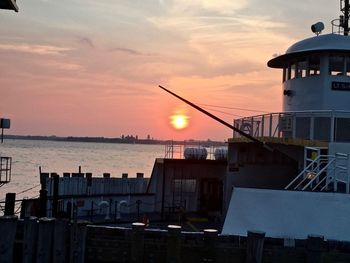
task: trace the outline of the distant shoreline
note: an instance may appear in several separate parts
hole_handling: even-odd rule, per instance
[[[145,139],[139,139],[134,137],[118,138],[94,137],[76,137],[70,136],[66,137],[54,136],[46,136],[24,135],[4,135],[4,139],[32,140],[58,141],[69,142],[80,142],[103,143],[109,143],[132,144],[143,144],[160,145],[164,145],[172,143],[176,145],[192,145],[209,146],[207,147],[214,146],[227,146],[226,142],[218,141],[214,141],[208,140],[204,141],[200,140],[187,140],[181,141],[167,140]]]

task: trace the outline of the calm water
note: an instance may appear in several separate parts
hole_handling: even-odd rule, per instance
[[[82,166],[82,172],[92,172],[94,176],[101,176],[105,172],[110,173],[112,177],[120,177],[122,173],[128,173],[130,177],[135,177],[137,172],[142,172],[146,177],[150,177],[152,170],[155,158],[164,156],[164,145],[158,145],[119,144],[103,143],[62,142],[44,141],[18,140],[5,140],[3,144],[0,144],[0,156],[8,156],[12,157],[12,181],[8,184],[0,187],[0,200],[4,199],[6,192],[13,192],[18,193],[32,187],[36,188],[17,195],[17,198],[32,197],[38,195],[39,187],[39,166],[41,166],[43,172],[56,172],[61,175],[64,172],[78,172],[78,167]]]

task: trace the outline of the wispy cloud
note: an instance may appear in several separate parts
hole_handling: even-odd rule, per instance
[[[46,45],[26,44],[0,44],[0,50],[5,50],[9,51],[22,52],[35,54],[42,55],[62,55],[65,53],[64,52],[72,50],[72,48],[54,46],[52,45]]]
[[[63,70],[74,71],[79,70],[83,68],[81,65],[74,63],[61,62],[53,61],[47,61],[45,64],[48,66],[54,67]]]
[[[89,38],[87,37],[80,37],[78,40],[79,43],[85,46],[92,48],[96,47],[95,46],[94,42]]]
[[[247,0],[234,0],[236,1],[228,0],[218,0],[214,1],[210,0],[192,0],[190,1],[186,0],[182,0],[170,1],[164,0],[159,2],[160,4],[165,5],[170,5],[172,12],[187,12],[192,13],[196,10],[203,10],[220,13],[221,14],[231,14],[249,5]]]
[[[110,50],[113,51],[125,53],[132,55],[139,56],[150,56],[150,54],[143,53],[137,50],[131,49],[129,48],[117,47]]]

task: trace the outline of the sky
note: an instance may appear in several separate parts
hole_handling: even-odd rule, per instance
[[[266,67],[267,61],[277,54],[281,54],[296,41],[313,36],[310,27],[314,22],[323,21],[326,26],[325,32],[331,32],[330,21],[340,15],[338,0],[293,0],[131,0],[17,0],[19,12],[1,10],[0,17],[0,117],[11,118],[11,129],[4,133],[22,135],[89,136],[118,137],[124,135],[136,135],[140,138],[170,139],[179,140],[189,139],[222,140],[232,137],[231,130],[198,112],[158,88],[161,85],[197,104],[231,124],[235,118],[263,113],[281,111],[282,104],[281,71]],[[183,129],[173,129],[171,115],[185,115],[189,125]],[[220,107],[238,108],[230,109]]]

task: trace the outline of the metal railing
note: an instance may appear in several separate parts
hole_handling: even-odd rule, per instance
[[[4,185],[5,184],[10,182],[11,180],[12,161],[12,158],[10,157],[0,157],[0,186]]]
[[[185,149],[188,148],[205,148],[207,151],[207,160],[215,160],[215,150],[217,149],[221,149],[224,147],[221,145],[210,145],[210,142],[207,143],[203,142],[193,143],[195,142],[185,142],[181,144],[177,143],[173,141],[170,141],[165,144],[165,151],[164,158],[171,159],[185,159],[184,154]]]
[[[299,190],[303,191],[308,190],[315,191],[317,190],[322,191],[329,190],[329,186],[332,184],[334,193],[338,191],[338,183],[344,183],[346,186],[346,193],[349,193],[350,187],[350,180],[348,164],[349,158],[348,154],[337,153],[334,155],[320,155],[307,165],[285,188],[285,190]]]
[[[234,126],[239,129],[252,136],[256,137],[275,138],[292,139],[313,140],[329,142],[339,141],[342,142],[350,142],[350,133],[346,133],[342,132],[347,125],[350,124],[350,111],[296,111],[294,112],[283,112],[258,115],[234,120]],[[234,132],[232,137],[237,138],[242,137],[236,132]]]

